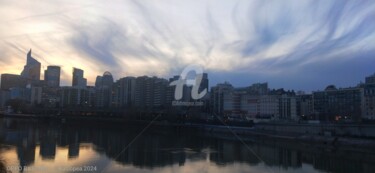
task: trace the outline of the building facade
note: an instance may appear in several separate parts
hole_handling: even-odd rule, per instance
[[[363,100],[363,112],[362,116],[364,120],[375,120],[375,74],[372,75],[367,77],[366,78],[365,83],[363,87],[364,91]]]
[[[353,121],[361,121],[363,98],[363,89],[358,87],[352,88],[348,88],[336,89],[336,86],[330,85],[323,91],[313,92],[313,102],[314,110],[318,117],[320,121],[329,121],[329,122],[342,120]]]
[[[92,99],[93,99],[89,89],[88,88],[74,87],[61,87],[59,91],[60,101],[60,107],[65,108],[77,108],[92,107],[91,102],[92,104]]]
[[[100,79],[100,81],[96,81],[96,83],[98,83],[97,87],[95,87],[96,91],[96,107],[106,108],[110,107],[114,104],[113,101],[114,96],[113,89],[114,83],[112,74],[110,72],[106,71]]]
[[[216,86],[212,87],[211,86],[210,95],[210,103],[212,111],[212,113],[216,115],[220,115],[224,114],[224,100],[228,100],[230,96],[228,94],[234,89],[232,85],[230,83],[226,82],[225,83],[217,84]],[[228,104],[225,105],[229,106]]]
[[[135,96],[136,78],[134,77],[124,77],[115,82],[114,87],[113,85],[114,95],[114,103],[116,107],[129,107],[134,105],[135,100]]]
[[[316,120],[317,118],[314,112],[313,103],[313,99],[312,94],[302,94],[296,96],[297,102],[297,116],[298,116],[305,120]]]
[[[45,84],[49,87],[59,87],[60,85],[60,78],[61,68],[58,66],[49,66],[48,65],[47,70],[45,70],[44,76]]]
[[[82,70],[83,69],[73,68],[73,72],[72,85],[74,87],[83,87],[83,88],[87,86],[87,80],[88,79],[84,78],[84,71]]]
[[[27,83],[27,80],[21,76],[20,75],[12,74],[1,74],[1,90],[9,90],[11,88],[15,87],[19,87],[23,88],[26,87]]]
[[[40,79],[41,63],[32,57],[31,54],[32,53],[31,48],[27,54],[27,62],[25,66],[24,67],[23,71],[21,72],[21,76],[29,81],[39,81]]]

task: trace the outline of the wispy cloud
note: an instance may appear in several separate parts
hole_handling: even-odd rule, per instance
[[[294,84],[302,89],[314,89],[322,85],[311,86],[311,80],[315,83],[319,83],[321,73],[310,69],[321,66],[327,69],[320,70],[331,74],[324,81],[333,80],[343,85],[351,85],[375,70],[369,68],[367,61],[373,61],[374,57],[369,52],[374,52],[375,28],[375,4],[370,0],[350,1],[332,0],[324,1],[320,0],[306,1],[289,0],[285,1],[245,1],[241,0],[231,1],[224,0],[216,1],[117,1],[106,2],[102,1],[55,1],[27,2],[3,0],[0,7],[1,20],[4,24],[0,26],[0,64],[10,64],[7,68],[1,68],[0,73],[17,71],[9,69],[20,69],[27,50],[32,47],[37,57],[44,65],[55,64],[62,65],[65,72],[63,78],[66,84],[70,83],[71,66],[77,66],[84,69],[90,83],[94,82],[95,76],[109,70],[118,78],[125,75],[156,75],[166,77],[176,74],[189,63],[196,63],[202,65],[210,72],[230,76],[254,77],[246,80],[235,79],[234,83],[247,84],[255,78],[261,81],[274,80],[274,86],[290,86]],[[335,80],[340,76],[345,75],[349,69],[355,75],[350,79]],[[348,65],[357,62],[357,68],[348,69]],[[212,75],[217,82],[225,80],[216,75]],[[282,77],[286,80],[276,80]]]

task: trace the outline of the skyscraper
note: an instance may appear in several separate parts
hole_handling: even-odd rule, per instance
[[[73,68],[73,75],[72,86],[79,87],[86,87],[87,85],[87,81],[85,77],[84,79],[84,71],[82,70],[83,69]]]
[[[212,88],[211,86],[211,108],[213,112],[214,113],[218,115],[223,114],[224,106],[224,97],[225,93],[229,93],[230,92],[234,89],[232,85],[230,83],[224,82],[226,83],[218,84]]]
[[[121,107],[133,106],[134,105],[135,95],[136,78],[134,77],[126,77],[119,79],[114,85],[113,89],[114,91],[114,102],[116,106]]]
[[[104,72],[103,76],[99,76],[97,77],[96,86],[96,101],[97,107],[108,107],[112,105],[113,98],[112,97],[113,75],[109,72],[107,71],[105,72]]]
[[[25,66],[24,67],[23,71],[21,72],[21,76],[29,81],[39,81],[40,79],[41,63],[39,62],[31,56],[31,48],[27,55],[27,62]]]
[[[199,93],[205,90],[206,88],[207,90],[207,94],[208,92],[209,82],[207,73],[203,73],[202,75],[202,79],[199,87]]]
[[[97,76],[96,79],[95,83],[95,87],[98,88],[102,86],[102,76]]]
[[[47,86],[52,87],[59,87],[60,83],[60,74],[61,68],[58,66],[48,66],[46,71],[45,69],[44,79],[47,85]]]

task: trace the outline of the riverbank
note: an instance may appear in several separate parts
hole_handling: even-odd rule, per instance
[[[200,134],[233,140],[238,140],[240,139],[246,141],[257,139],[274,139],[319,145],[323,147],[335,148],[336,147],[359,147],[373,150],[375,145],[375,138],[371,136],[364,136],[346,135],[349,133],[338,133],[335,131],[345,131],[345,129],[356,128],[365,129],[361,132],[366,132],[366,128],[375,129],[375,126],[370,125],[350,124],[343,125],[321,124],[295,124],[287,123],[283,124],[277,123],[263,124],[255,124],[251,127],[228,126],[224,125],[214,125],[191,123],[172,123],[165,121],[135,120],[131,120],[117,117],[98,117],[76,116],[43,116],[19,114],[13,114],[11,115],[2,115],[1,117],[7,118],[24,119],[31,119],[47,121],[54,121],[60,123],[87,124],[95,125],[99,124],[107,126],[132,126],[143,127],[181,131],[193,131]]]

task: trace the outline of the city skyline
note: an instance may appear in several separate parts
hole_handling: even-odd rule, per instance
[[[52,82],[51,79],[46,79],[47,75],[48,76],[52,74],[46,74],[53,69],[55,70],[54,84],[52,85],[55,87],[75,86],[78,87],[97,86],[98,79],[101,82],[101,78],[100,74],[97,74],[94,83],[88,83],[86,78],[84,78],[84,73],[85,69],[81,69],[74,67],[71,68],[71,72],[72,70],[70,81],[66,81],[69,82],[61,85],[60,82],[61,66],[57,65],[52,65],[44,66],[37,60],[32,56],[32,49],[30,49],[27,54],[26,59],[26,65],[24,66],[24,70],[20,73],[2,73],[8,75],[19,75],[22,77],[23,72],[27,69],[30,70],[30,65],[37,64],[37,67],[31,71],[24,74],[30,75],[34,73],[40,74],[38,77],[34,75],[33,78],[38,78],[35,80],[41,80],[45,81],[48,83]],[[336,86],[334,83],[331,83],[325,87],[318,89],[310,91],[302,90],[293,88],[273,87],[270,88],[281,88],[300,92],[301,91],[304,93],[308,93],[320,91],[327,87],[332,86]],[[137,76],[121,76],[117,78],[112,79],[113,82],[118,81],[124,78],[130,77],[132,78],[136,77],[136,78],[145,76],[150,77],[155,77],[159,78],[160,76],[156,76],[154,75],[150,76],[146,75],[141,75]],[[215,86],[222,84],[233,84],[231,80],[224,80],[226,81],[221,81],[217,83],[208,85],[208,89]],[[268,86],[269,81],[265,81],[261,82],[260,81],[256,81],[243,86],[233,86],[238,87],[246,87],[250,86],[254,84],[267,83]],[[364,82],[364,77],[362,77],[361,81],[354,85],[350,86],[340,87],[342,86],[337,86],[339,88],[347,88],[356,87]],[[179,74],[175,74],[169,77],[162,77],[160,78],[166,80],[171,77],[179,76]],[[109,73],[112,78],[112,74],[108,71],[104,71],[104,75]],[[375,75],[375,73],[372,73],[367,75],[367,76],[371,75]],[[41,66],[46,67],[45,70],[41,68]],[[28,79],[28,76],[24,76],[25,79]],[[44,75],[43,79],[40,77]],[[1,83],[1,76],[0,78],[0,85]],[[206,78],[208,73],[203,73],[206,74]],[[40,71],[36,71],[38,68]],[[49,85],[51,84],[46,84]]]
[[[363,0],[177,0],[50,0],[26,1],[0,0],[0,136],[0,172],[215,172],[248,172],[375,173],[375,82],[375,0]]]
[[[222,1],[218,3],[209,0],[202,4],[197,1],[185,2],[163,1],[144,3],[136,1],[126,1],[107,4],[100,2],[73,2],[69,3],[57,1],[36,3],[7,1],[0,9],[0,13],[7,25],[1,25],[0,64],[0,73],[19,73],[24,63],[24,56],[31,46],[35,53],[33,57],[42,63],[42,74],[48,65],[58,65],[62,66],[61,81],[62,85],[70,85],[72,66],[85,70],[89,86],[94,84],[96,76],[106,71],[110,71],[116,79],[125,76],[156,76],[167,78],[179,73],[185,66],[195,63],[204,67],[206,73],[210,74],[211,86],[227,81],[236,86],[245,86],[259,82],[268,82],[273,88],[288,88],[297,90],[312,91],[322,89],[331,84],[341,87],[353,86],[362,81],[363,77],[373,73],[374,69],[371,65],[375,63],[373,42],[375,27],[372,21],[374,6],[370,1],[345,2],[337,1],[324,2],[308,1],[302,3],[296,1],[263,3],[259,1]],[[166,11],[162,8],[174,9]]]

